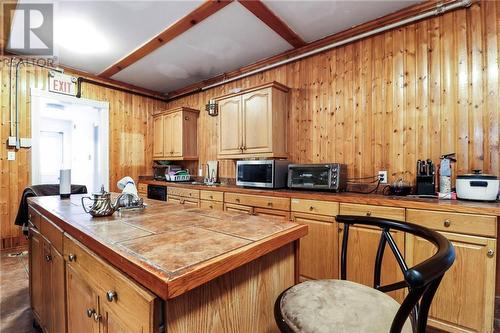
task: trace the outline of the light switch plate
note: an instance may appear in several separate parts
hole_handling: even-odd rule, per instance
[[[15,160],[15,152],[13,152],[9,151],[7,154],[7,158],[10,162],[11,161]]]

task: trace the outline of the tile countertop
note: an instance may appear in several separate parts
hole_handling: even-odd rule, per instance
[[[258,189],[244,188],[233,185],[210,186],[202,185],[195,185],[188,183],[178,183],[162,181],[156,181],[145,177],[141,177],[138,182],[145,184],[161,185],[169,187],[176,187],[215,191],[271,196],[303,199],[320,200],[348,203],[368,204],[373,205],[397,207],[415,209],[425,209],[452,212],[500,216],[500,201],[490,202],[485,202],[461,200],[449,200],[427,199],[411,197],[391,196],[386,196],[379,194],[363,194],[342,192],[338,193],[315,191],[299,191],[287,189],[278,189],[274,190],[266,189]]]
[[[137,281],[145,287],[164,299],[168,299],[179,295],[278,248],[307,235],[307,227],[293,223],[286,223],[263,217],[252,216],[245,214],[213,211],[153,200],[145,200],[148,207],[142,211],[117,212],[109,217],[94,218],[84,212],[81,205],[81,195],[73,195],[68,199],[60,199],[59,196],[35,197],[29,198],[29,204],[67,233]]]

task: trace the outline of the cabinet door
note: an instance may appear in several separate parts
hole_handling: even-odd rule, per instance
[[[347,252],[347,280],[357,282],[368,286],[373,287],[374,277],[375,260],[381,233],[379,228],[364,227],[356,226],[349,227],[349,236]],[[386,245],[383,258],[381,272],[381,284],[386,285],[397,282],[402,281],[403,277],[401,270],[390,247]],[[405,244],[404,233],[392,230],[391,234],[403,255],[405,251]],[[405,291],[403,289],[387,293],[400,302],[403,300]],[[340,260],[343,232],[343,224],[340,224],[340,229],[338,246],[339,250],[339,277],[340,275]]]
[[[120,321],[120,317],[113,312],[111,310],[105,301],[100,301],[100,313],[101,317],[100,322],[100,333],[113,333],[132,332],[129,327],[127,327],[124,323]],[[125,312],[121,315],[127,315]]]
[[[183,112],[176,112],[170,115],[171,131],[171,152],[173,157],[182,157],[183,153]]]
[[[65,280],[65,264],[62,255],[53,247],[51,247],[51,309],[50,307],[51,315],[51,332],[57,333],[62,332],[60,333],[66,332],[66,303]]]
[[[241,125],[242,127],[241,110],[241,97],[239,96],[230,98],[219,101],[219,132],[218,130],[219,138],[219,144],[218,151],[219,155],[233,155],[242,154],[241,148],[243,144],[242,145]]]
[[[52,259],[51,254],[50,243],[46,239],[42,238],[43,240],[43,249],[42,274],[41,278],[42,284],[42,301],[44,309],[42,312],[41,321],[40,325],[42,326],[45,332],[51,332],[52,303],[52,298],[51,291],[52,285],[51,262]]]
[[[450,233],[442,233],[451,241],[455,249],[456,259],[452,266],[445,274],[432,303],[429,315],[429,325],[451,332],[493,332],[494,305],[495,287],[496,240],[488,238],[462,235]],[[432,256],[435,252],[435,247],[427,241],[412,235],[407,235],[406,240],[408,264],[411,267]]]
[[[160,158],[164,156],[164,131],[163,116],[158,116],[153,118],[153,157],[158,157]]]
[[[263,216],[269,218],[273,218],[278,220],[284,222],[290,221],[290,214],[288,211],[284,211],[272,209],[259,208],[255,207],[254,210],[253,214],[259,216]]]
[[[43,241],[39,232],[35,229],[30,228],[29,249],[29,272],[30,294],[31,307],[37,320],[41,324],[40,322],[44,316],[43,312],[45,308],[43,302],[42,289],[43,291],[42,281],[43,249]]]
[[[260,153],[272,153],[272,119],[271,96],[271,88],[267,88],[242,95],[242,99],[243,109],[242,107],[243,130],[243,151],[245,154]]]
[[[168,114],[163,116],[163,149],[164,153],[163,156],[168,157],[173,155],[173,150],[172,141],[173,133],[172,135],[173,130],[172,121],[172,114]]]
[[[68,333],[99,333],[99,327],[98,323],[94,318],[94,314],[98,312],[98,308],[97,297],[90,286],[85,279],[80,276],[75,268],[74,269],[70,263],[66,267],[67,302],[67,313]],[[89,318],[88,314],[92,314]]]
[[[308,234],[304,237],[300,239],[300,246],[299,273],[302,278],[311,279],[329,279],[338,277],[337,264],[338,257],[337,250],[337,225],[333,217],[329,217],[309,214],[292,213],[292,221],[296,223],[304,224],[308,226]]]

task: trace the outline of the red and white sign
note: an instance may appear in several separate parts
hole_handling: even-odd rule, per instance
[[[67,75],[55,72],[49,72],[49,86],[48,90],[51,92],[69,95],[76,96],[77,92],[77,81],[76,77],[74,77]]]

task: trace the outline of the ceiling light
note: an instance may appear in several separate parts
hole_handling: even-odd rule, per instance
[[[55,42],[58,46],[67,50],[68,51],[83,54],[99,54],[106,53],[110,48],[109,44],[102,32],[97,30],[93,24],[87,20],[80,18],[62,18],[55,21]]]

